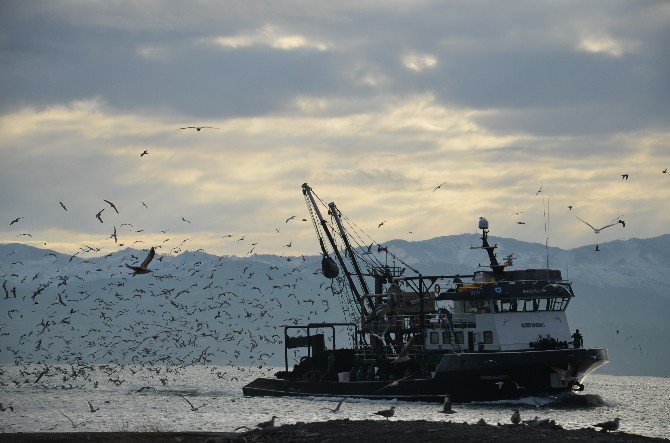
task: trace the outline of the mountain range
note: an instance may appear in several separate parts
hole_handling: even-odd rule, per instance
[[[148,275],[131,276],[126,264],[139,264],[148,252],[129,248],[104,256],[83,258],[16,243],[0,245],[1,316],[0,325],[0,363],[108,363],[187,364],[209,363],[283,367],[284,326],[325,321],[356,321],[351,298],[341,277],[332,281],[321,275],[321,256],[296,256],[256,255],[248,257],[218,256],[192,250],[175,255],[157,253]],[[569,324],[583,333],[586,347],[607,347],[612,361],[598,372],[612,374],[670,376],[670,357],[666,340],[670,329],[666,320],[670,312],[670,287],[666,278],[670,270],[670,234],[658,237],[602,243],[597,253],[592,245],[568,250],[506,238],[488,237],[500,258],[512,254],[516,258],[513,269],[544,268],[561,269],[563,277],[572,281],[576,295],[568,307]],[[424,274],[468,274],[488,262],[477,234],[462,234],[412,242],[397,239],[384,244],[396,259],[377,252],[376,258],[419,270]],[[298,362],[300,352],[289,352],[288,365]]]

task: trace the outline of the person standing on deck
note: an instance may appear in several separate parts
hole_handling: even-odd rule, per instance
[[[576,348],[582,348],[583,346],[583,337],[580,333],[578,328],[576,331],[571,337],[573,338],[573,347]]]

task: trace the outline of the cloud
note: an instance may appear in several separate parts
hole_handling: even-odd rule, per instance
[[[616,40],[609,36],[605,35],[600,36],[590,36],[582,38],[577,45],[577,49],[589,53],[602,54],[613,57],[620,57],[627,53],[634,51],[634,44]]]
[[[431,69],[435,67],[438,63],[436,57],[431,54],[425,54],[411,53],[404,56],[402,60],[403,63],[407,69],[417,72],[421,72],[427,69]]]
[[[307,181],[326,199],[336,201],[359,225],[374,229],[380,241],[414,232],[417,238],[472,231],[472,221],[485,214],[499,234],[544,242],[542,197],[550,197],[555,209],[574,204],[586,218],[623,212],[632,217],[622,235],[650,236],[664,233],[669,221],[667,175],[670,104],[666,86],[670,63],[665,55],[670,8],[664,3],[520,3],[472,2],[357,3],[296,2],[293,8],[269,3],[260,9],[246,2],[200,2],[196,3],[132,2],[17,2],[3,8],[0,83],[0,152],[4,166],[0,179],[0,200],[4,214],[26,217],[21,224],[39,240],[76,250],[85,240],[111,248],[108,228],[128,221],[144,232],[126,232],[133,240],[158,241],[166,228],[175,239],[191,238],[190,246],[223,253],[247,252],[250,245],[225,243],[220,232],[244,233],[262,240],[257,252],[276,252],[292,240],[294,253],[314,251],[314,234],[299,223],[281,226],[287,216],[305,213],[299,185]],[[554,210],[552,217],[557,245],[572,246],[593,240],[567,211]],[[123,211],[119,216],[106,212],[104,225],[94,219],[105,198],[116,202]],[[512,207],[526,212],[528,224],[521,228],[509,215]],[[18,232],[0,222],[0,239],[16,242]],[[209,132],[179,131],[190,124],[220,127]],[[624,166],[632,178],[626,185],[618,182]],[[380,215],[389,222],[377,232]],[[60,200],[72,208],[67,213],[58,206]],[[435,185],[447,181],[445,188],[432,193]],[[541,183],[547,193],[534,198]]]
[[[207,38],[202,40],[204,43],[216,45],[225,48],[236,49],[254,47],[267,47],[279,50],[288,51],[303,49],[314,49],[318,51],[325,51],[329,49],[328,45],[317,41],[313,41],[301,35],[282,32],[274,26],[270,25],[266,25],[258,29],[247,33],[243,33],[232,36],[224,36]]]

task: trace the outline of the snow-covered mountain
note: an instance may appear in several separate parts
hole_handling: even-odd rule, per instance
[[[0,244],[0,270],[2,318],[0,322],[0,362],[177,363],[283,364],[283,326],[312,322],[353,320],[353,310],[342,280],[326,280],[320,273],[320,257],[284,257],[260,254],[245,258],[211,255],[200,251],[169,255],[157,254],[150,267],[153,273],[132,277],[125,265],[140,263],[147,253],[129,248],[103,257],[82,258],[19,244]],[[649,239],[634,239],[601,244],[599,253],[592,246],[566,250],[504,238],[490,237],[490,242],[499,244],[498,257],[515,254],[515,269],[546,267],[548,255],[550,268],[559,268],[573,283],[577,295],[568,308],[570,327],[582,330],[587,345],[608,347],[612,361],[600,372],[670,376],[670,355],[665,341],[669,331],[666,318],[670,312],[670,287],[665,279],[670,269],[670,235]],[[480,244],[479,235],[466,234],[413,242],[397,240],[385,244],[399,259],[424,273],[470,273],[480,264],[488,263],[484,251],[469,248]],[[289,365],[297,357],[289,355]]]

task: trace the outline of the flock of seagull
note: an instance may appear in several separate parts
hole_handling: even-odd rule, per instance
[[[534,428],[558,430],[564,428],[557,424],[555,420],[546,418],[541,420],[537,415],[532,419],[526,420],[522,420],[519,409],[514,409],[509,422],[514,426],[525,426]],[[615,419],[594,424],[592,428],[600,428],[601,432],[607,433],[617,431],[620,424],[620,417]],[[396,406],[391,406],[390,408],[377,411],[372,413],[372,415],[380,416],[388,420],[396,415]],[[280,417],[273,415],[270,420],[264,421],[257,424],[256,428],[262,430],[269,430],[275,428],[275,420]],[[449,395],[445,395],[442,410],[437,412],[448,414],[453,414],[457,412],[452,409],[452,403]],[[335,408],[320,408],[326,410],[332,413],[340,413],[342,405],[349,397],[343,397],[337,404]],[[239,426],[235,431],[246,429],[251,432],[253,429],[246,426]],[[477,425],[488,425],[482,417],[477,423]],[[502,426],[501,422],[496,425]]]
[[[64,389],[94,389],[103,383],[123,389],[125,379],[121,375],[126,364],[139,365],[151,373],[155,383],[142,392],[151,392],[169,385],[168,371],[178,372],[193,364],[223,363],[242,371],[248,366],[273,372],[276,346],[282,342],[283,332],[279,325],[304,323],[314,316],[327,317],[334,299],[325,292],[343,282],[321,280],[319,260],[287,255],[293,243],[288,240],[280,257],[243,259],[207,255],[203,250],[180,254],[190,238],[177,239],[165,230],[166,238],[160,245],[150,247],[144,258],[131,249],[119,250],[101,257],[84,258],[85,254],[100,254],[100,248],[86,245],[70,256],[35,248],[27,252],[5,244],[6,255],[0,263],[1,298],[7,311],[6,319],[0,322],[0,357],[21,367],[18,378],[0,370],[0,387],[9,385]],[[114,225],[108,240],[122,248],[125,232],[143,232],[129,223]],[[94,214],[99,223],[105,223],[104,210],[123,213],[123,206],[103,198],[105,206]],[[226,234],[223,238],[250,244],[249,257],[258,243],[243,235]],[[212,367],[212,374],[219,379],[238,382],[237,376]],[[17,217],[9,223],[14,228],[19,229],[26,217]],[[202,408],[183,396],[191,411]],[[94,380],[95,372],[107,374],[106,381]],[[294,215],[282,220],[286,224],[300,220]],[[58,202],[63,211],[69,214],[67,202]],[[75,427],[82,424],[61,413]],[[89,413],[99,410],[88,402]],[[195,131],[215,128],[200,125]],[[12,411],[15,406],[10,405],[1,411]],[[165,255],[158,252],[171,246]],[[187,218],[181,217],[182,222],[192,224]],[[307,283],[310,290],[300,290]],[[297,362],[297,349],[292,357]]]
[[[282,341],[279,333],[268,336],[267,329],[277,330],[279,324],[299,324],[316,315],[321,316],[330,309],[329,298],[320,292],[307,297],[298,295],[305,275],[316,277],[320,272],[317,261],[310,262],[304,257],[281,256],[282,263],[255,262],[233,272],[239,260],[208,256],[200,249],[202,260],[195,255],[180,259],[174,256],[191,239],[184,239],[167,254],[157,256],[157,250],[175,240],[167,237],[160,246],[151,246],[141,264],[133,250],[120,251],[96,258],[82,259],[79,254],[100,252],[99,248],[86,245],[70,257],[52,252],[45,253],[43,259],[54,257],[51,266],[35,269],[12,257],[13,250],[0,266],[0,275],[10,325],[0,322],[0,336],[8,336],[25,327],[17,341],[19,348],[4,344],[0,352],[9,351],[15,364],[22,366],[22,379],[7,378],[0,372],[0,386],[39,386],[47,380],[60,380],[60,389],[84,388],[92,379],[91,372],[102,371],[109,375],[108,383],[119,387],[125,382],[117,375],[125,363],[132,363],[151,368],[155,365],[173,365],[176,371],[190,364],[209,364],[218,355],[227,355],[229,364],[240,370],[245,363],[266,367],[274,353],[259,351]],[[95,213],[95,218],[104,225],[103,212],[108,209],[119,215],[120,211],[113,201],[102,199],[106,206]],[[118,228],[115,224],[109,237],[117,246],[124,226],[139,233],[130,223],[122,223]],[[596,233],[626,222],[618,217],[599,229],[577,216]],[[153,371],[159,388],[170,382],[157,366]],[[389,420],[395,413],[395,406],[373,413]],[[595,425],[609,431],[619,428],[617,420]],[[260,429],[272,428],[278,416],[257,425]],[[441,413],[454,413],[447,395]],[[185,126],[181,130],[219,129],[211,126]],[[192,412],[205,405],[198,406],[182,395]],[[318,288],[334,292],[336,281],[325,287],[325,281]],[[71,370],[49,365],[54,362],[70,364]],[[149,268],[154,259],[163,262],[159,269]],[[8,225],[19,225],[25,217],[16,217]],[[87,361],[105,361],[104,366],[87,365]],[[15,410],[12,405],[5,407],[0,403],[0,412]],[[515,425],[521,421],[516,410],[511,420]],[[345,397],[330,412],[339,413]],[[74,427],[82,425],[60,412]],[[265,273],[262,284],[251,277]],[[88,400],[90,414],[99,410]],[[252,241],[247,256],[252,253],[258,243]],[[172,272],[187,274],[189,283]],[[68,213],[67,205],[59,200],[60,207]],[[447,186],[445,182],[434,188],[434,192]],[[296,215],[284,219],[286,224],[296,219]],[[340,298],[341,307],[346,310],[345,299]],[[227,375],[219,371],[215,374],[222,379]],[[31,349],[30,354],[22,354],[21,349]],[[139,157],[150,155],[146,148]],[[181,222],[192,223],[182,216]],[[245,234],[236,241],[245,241]],[[146,391],[157,388],[148,385]],[[625,173],[621,180],[629,180]],[[234,238],[232,233],[223,238]],[[127,267],[132,273],[122,272]]]

